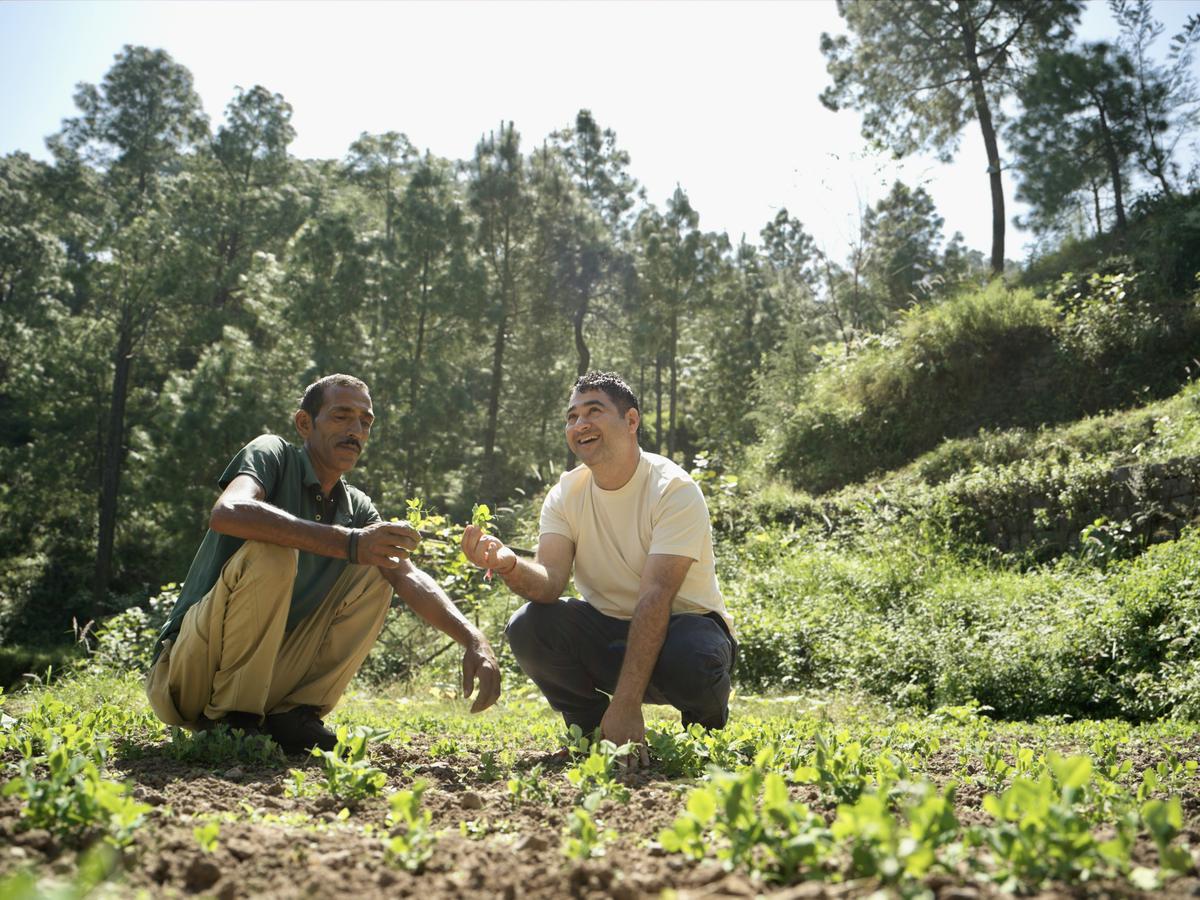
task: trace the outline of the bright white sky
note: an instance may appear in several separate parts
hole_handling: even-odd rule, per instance
[[[237,86],[262,85],[283,95],[294,106],[295,156],[340,158],[360,132],[404,131],[417,147],[454,160],[469,158],[480,135],[504,120],[514,121],[528,151],[587,107],[632,156],[631,171],[658,205],[680,184],[700,214],[702,227],[757,241],[761,227],[784,205],[837,257],[856,227],[858,206],[879,200],[896,177],[931,191],[948,232],[962,231],[969,246],[987,252],[990,246],[990,203],[979,126],[971,122],[953,165],[915,157],[896,163],[864,154],[857,112],[830,113],[816,99],[828,81],[818,43],[821,31],[842,31],[833,0],[690,2],[226,2],[0,2],[0,154],[21,150],[46,159],[43,140],[74,112],[72,97],[77,82],[99,82],[124,43],[163,48],[191,71],[206,111],[216,125]],[[1200,11],[1200,0],[1158,0],[1155,10],[1171,35],[1189,14]],[[1105,3],[1092,2],[1080,33],[1087,40],[1116,34]],[[1007,256],[1019,259],[1026,238],[1010,224]],[[1009,178],[1006,193],[1010,218],[1018,209]]]

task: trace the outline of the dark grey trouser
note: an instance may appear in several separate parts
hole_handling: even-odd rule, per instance
[[[553,708],[561,713],[567,726],[579,725],[586,735],[599,725],[615,689],[625,653],[630,622],[605,615],[583,600],[563,599],[551,604],[527,603],[514,614],[505,631],[514,654],[523,671],[537,684]],[[737,645],[716,615],[680,614],[671,615],[667,634],[644,696],[644,702],[672,705],[681,711],[684,727],[696,722],[708,728],[720,728],[727,724],[731,674]]]

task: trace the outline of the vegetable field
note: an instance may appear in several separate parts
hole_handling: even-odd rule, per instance
[[[864,701],[833,697],[737,698],[729,727],[718,733],[683,732],[673,716],[650,719],[651,767],[630,777],[621,773],[621,749],[574,735],[566,752],[558,720],[539,697],[515,678],[497,709],[473,718],[440,687],[408,695],[352,693],[333,716],[342,742],[334,753],[286,759],[268,739],[221,731],[195,736],[158,725],[141,698],[137,675],[92,671],[2,697],[3,786],[0,817],[0,896],[295,896],[550,897],[857,896],[884,888],[905,896],[965,897],[1015,893],[1192,895],[1199,888],[1193,848],[1200,847],[1197,725],[1173,723],[1134,725],[1117,721],[996,723],[974,704],[904,715]]]

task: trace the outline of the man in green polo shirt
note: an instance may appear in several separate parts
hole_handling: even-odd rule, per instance
[[[500,673],[488,641],[458,610],[436,583],[407,559],[421,538],[409,525],[384,522],[369,497],[341,479],[355,465],[367,441],[374,417],[367,385],[350,375],[330,375],[309,386],[293,419],[303,444],[299,448],[272,434],[256,438],[235,456],[220,479],[222,492],[210,515],[209,529],[187,574],[180,597],[163,631],[145,686],[153,709],[165,723],[204,731],[219,722],[251,732],[265,730],[289,753],[317,746],[331,750],[337,738],[322,723],[367,655],[384,622],[394,590],[416,613],[464,647],[463,695],[479,687],[472,712],[484,710],[500,696]]]

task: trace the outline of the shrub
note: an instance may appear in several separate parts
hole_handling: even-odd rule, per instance
[[[160,630],[166,622],[179,596],[180,586],[173,583],[164,586],[159,593],[148,600],[145,607],[133,606],[105,620],[94,632],[94,648],[88,661],[88,665],[119,671],[131,671],[144,670],[149,666]]]

